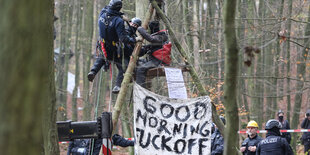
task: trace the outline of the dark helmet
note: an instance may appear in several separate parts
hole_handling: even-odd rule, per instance
[[[142,24],[142,22],[140,18],[136,17],[135,17],[131,19],[131,22],[139,26],[143,25]]]
[[[224,125],[226,124],[226,121],[224,117],[222,116],[220,116],[220,118]]]
[[[153,21],[149,23],[149,27],[151,31],[152,34],[159,31],[159,26],[160,28],[159,21]]]
[[[276,128],[281,129],[282,127],[282,125],[278,120],[272,119],[270,120],[266,123],[265,129],[268,130],[273,129],[271,128]]]
[[[109,4],[110,9],[118,11],[120,11],[120,10],[122,7],[122,0],[111,0]]]

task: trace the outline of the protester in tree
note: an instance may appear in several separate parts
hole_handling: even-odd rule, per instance
[[[265,129],[267,130],[266,139],[263,139],[258,145],[256,155],[293,155],[293,152],[291,148],[286,139],[281,137],[280,129],[282,128],[282,125],[278,120],[272,119],[266,123],[266,125]]]
[[[290,125],[288,121],[286,120],[284,120],[284,112],[281,110],[279,110],[277,114],[279,122],[282,124],[282,128],[280,128],[286,130],[290,129]],[[291,139],[291,134],[287,132],[286,133],[282,133],[281,137],[285,138],[290,145]]]
[[[100,13],[98,22],[100,39],[99,44],[101,48],[103,53],[97,58],[91,70],[88,74],[88,80],[92,82],[95,77],[95,76],[98,72],[102,66],[108,64],[107,60],[108,61],[113,61],[117,64],[120,63],[121,65],[121,43],[128,44],[130,43],[133,44],[136,42],[134,37],[130,37],[127,33],[125,29],[124,21],[121,16],[124,14],[120,11],[122,7],[122,0],[111,0],[109,4],[109,5],[102,9],[101,13]]]
[[[301,139],[304,146],[304,153],[307,154],[307,153],[310,154],[310,132],[304,132]],[[305,119],[303,120],[301,124],[301,128],[306,129],[310,129],[310,109],[308,109],[305,115]]]
[[[67,150],[67,155],[88,155],[89,151],[89,146],[90,140],[88,139],[75,139],[74,141],[70,141],[69,143],[68,152]]]
[[[255,155],[256,153],[256,149],[258,144],[262,139],[261,137],[257,135],[258,128],[258,124],[254,121],[253,120],[249,122],[248,121],[247,128],[248,138],[247,138],[242,142],[240,150],[243,154],[244,155]]]
[[[219,133],[219,129],[215,126],[217,125],[213,124],[215,128],[214,132],[211,136],[211,155],[222,155],[224,151],[224,139],[220,132]],[[220,116],[220,118],[224,124],[225,126],[226,121],[224,117]]]
[[[165,30],[160,30],[160,26],[158,21],[153,21],[151,22],[150,22],[149,26],[151,33],[152,34],[148,34],[146,30],[142,27],[138,27],[138,31],[142,36],[144,39],[150,42],[150,44],[142,47],[139,56],[143,56],[143,55],[147,54],[147,58],[142,60],[140,59],[138,63],[136,74],[136,82],[140,85],[144,87],[145,87],[146,73],[149,69],[157,67],[162,64],[167,65],[169,64],[170,56],[171,45],[170,43],[170,48],[165,48],[169,50],[169,55],[162,55],[162,57],[160,60],[158,57],[154,56],[154,54],[159,52],[158,50],[162,49],[165,44],[166,44],[168,40],[168,36]]]

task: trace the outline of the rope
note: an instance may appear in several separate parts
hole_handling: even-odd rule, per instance
[[[112,64],[113,66],[114,61],[112,61],[110,67],[110,89],[111,87],[110,92],[110,100],[108,108],[108,112],[112,111],[111,110],[112,98],[112,91],[113,87],[112,89],[113,83],[113,69]]]

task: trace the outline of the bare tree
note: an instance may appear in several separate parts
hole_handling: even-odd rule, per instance
[[[224,153],[225,155],[232,154],[237,154],[238,142],[238,137],[237,133],[239,126],[238,106],[237,103],[237,87],[238,63],[238,51],[236,34],[235,25],[235,16],[236,10],[237,0],[230,0],[224,2],[223,18],[224,24],[225,51],[225,69],[224,84],[225,82],[224,89],[224,102],[226,109],[225,113],[227,121],[225,132],[225,140]]]

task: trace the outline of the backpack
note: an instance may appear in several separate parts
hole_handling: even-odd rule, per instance
[[[171,61],[171,46],[172,46],[171,42],[167,42],[169,43],[165,43],[162,48],[157,50],[152,53],[153,56],[158,59],[164,62],[165,64],[170,65]]]

